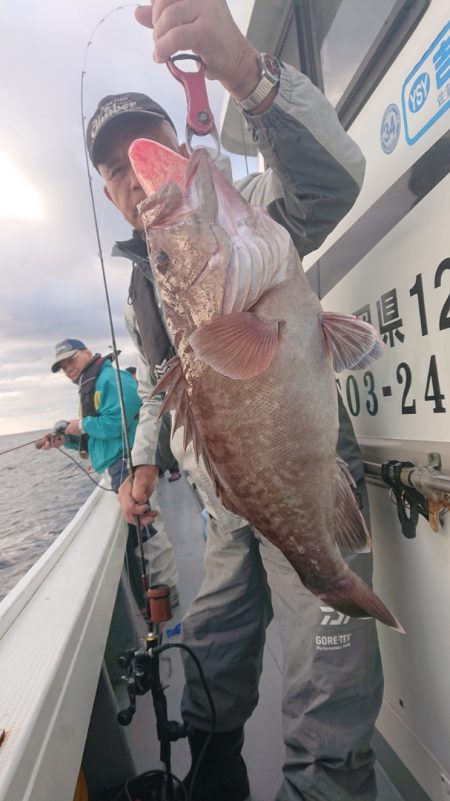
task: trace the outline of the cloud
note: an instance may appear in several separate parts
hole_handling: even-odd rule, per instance
[[[183,140],[187,105],[182,87],[171,77],[166,67],[152,62],[152,33],[135,23],[132,7],[109,13],[118,6],[110,0],[68,0],[62,5],[49,0],[24,5],[12,2],[0,3],[0,28],[2,32],[0,106],[6,110],[0,133],[0,153],[15,170],[18,182],[5,193],[8,216],[0,216],[0,296],[2,300],[0,316],[0,433],[46,427],[48,421],[75,412],[76,396],[72,387],[48,372],[55,342],[67,336],[80,338],[99,351],[107,352],[111,340],[91,206],[82,135],[81,96],[81,73],[84,68],[84,113],[89,118],[103,95],[130,90],[149,93],[167,107]],[[114,240],[128,238],[130,229],[104,197],[100,179],[94,170],[92,178],[116,336],[129,364],[137,361],[123,322],[123,309],[127,296],[130,266],[125,260],[109,258]],[[213,113],[219,121],[224,89],[214,81],[207,85]],[[231,10],[240,14],[240,0],[230,0]],[[234,169],[243,174],[243,160],[234,160]],[[91,46],[86,47],[95,28]]]

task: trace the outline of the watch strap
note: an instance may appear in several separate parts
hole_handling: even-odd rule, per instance
[[[280,66],[278,60],[268,54],[263,53],[258,56],[258,62],[261,74],[261,78],[257,85],[247,98],[240,101],[235,101],[238,108],[245,111],[252,111],[262,103],[267,97],[275,86],[279,85],[280,77]]]

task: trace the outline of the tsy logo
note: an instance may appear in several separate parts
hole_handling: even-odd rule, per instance
[[[424,105],[429,95],[431,82],[428,73],[423,72],[416,79],[409,93],[408,104],[409,108],[412,113],[418,112]]]

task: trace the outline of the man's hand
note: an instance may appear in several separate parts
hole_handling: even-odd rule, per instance
[[[64,444],[64,435],[56,435],[52,432],[50,432],[45,434],[43,438],[36,443],[36,448],[46,450],[53,448],[61,448]]]
[[[161,64],[178,51],[191,50],[202,58],[206,68],[206,76],[210,79],[218,79],[237,100],[245,99],[258,84],[260,77],[257,62],[258,52],[239,30],[231,15],[226,0],[153,0],[152,7],[138,7],[135,13],[138,22],[153,29],[153,35],[155,46],[153,59]]]
[[[81,435],[80,423],[80,419],[74,419],[69,422],[65,430],[65,435],[72,435],[77,436]]]
[[[157,513],[150,510],[148,500],[152,493],[156,485],[159,473],[158,467],[151,465],[140,465],[135,470],[134,481],[129,477],[121,484],[118,494],[119,500],[125,520],[129,523],[136,525],[137,521],[135,517],[139,515],[141,525],[146,525],[150,524],[155,520]]]

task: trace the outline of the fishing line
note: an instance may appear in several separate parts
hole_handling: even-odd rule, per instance
[[[93,478],[90,474],[82,465],[77,462],[77,460],[65,451],[64,451],[59,448],[57,448],[58,451],[68,458],[73,461],[76,466],[85,473],[92,482],[97,486],[104,490],[113,491],[113,490],[106,487],[101,484]],[[19,449],[39,442],[41,438],[38,438],[0,452],[0,456],[7,454]]]
[[[86,46],[81,75],[80,96],[84,153],[95,232],[97,243],[108,316],[109,325],[112,342],[112,348],[117,367],[116,380],[117,385],[126,453],[131,477],[135,476],[131,455],[131,449],[128,432],[123,391],[120,373],[119,358],[111,307],[105,266],[97,212],[93,188],[93,180],[90,168],[89,156],[86,141],[86,117],[84,107],[84,89],[87,59],[90,47],[100,26],[113,14],[128,7],[136,7],[135,3],[116,7],[101,19],[94,28]]]
[[[38,439],[27,442],[8,449],[0,452],[0,456],[4,455],[24,447],[34,444],[39,441],[40,437]]]
[[[104,490],[109,491],[114,491],[109,488],[104,486],[94,479],[92,475],[73,457],[70,454],[58,447],[57,446],[56,450],[63,455],[70,459],[75,465],[77,467],[88,476],[89,479],[97,486]],[[4,451],[0,452],[0,456],[11,452],[23,447],[28,446],[40,441],[43,438],[38,438],[38,439],[24,443],[23,444]]]
[[[113,492],[112,488],[109,488],[96,481],[90,473],[70,454],[65,450],[60,449],[62,448],[56,448],[57,451],[71,460],[79,469],[83,471],[92,482],[98,487],[103,490]]]
[[[107,309],[110,330],[112,341],[112,347],[117,367],[116,378],[123,433],[125,441],[127,461],[131,480],[133,480],[135,472],[131,454],[131,449],[126,418],[126,414],[117,347],[104,260],[97,213],[93,187],[93,181],[86,141],[86,118],[84,104],[86,68],[89,51],[99,27],[112,15],[118,11],[131,7],[135,8],[137,4],[132,3],[114,8],[99,21],[93,30],[86,46],[82,67],[80,89],[81,123],[82,127],[85,162],[96,237]],[[136,517],[136,523],[141,571],[145,593],[148,589],[148,578],[145,571],[145,556],[143,548],[143,541],[139,517]]]
[[[241,136],[244,153],[244,157],[246,168],[247,175],[249,175],[249,169],[247,149],[246,145],[245,136],[245,132],[243,124],[242,114],[239,114],[240,125],[241,131]]]

